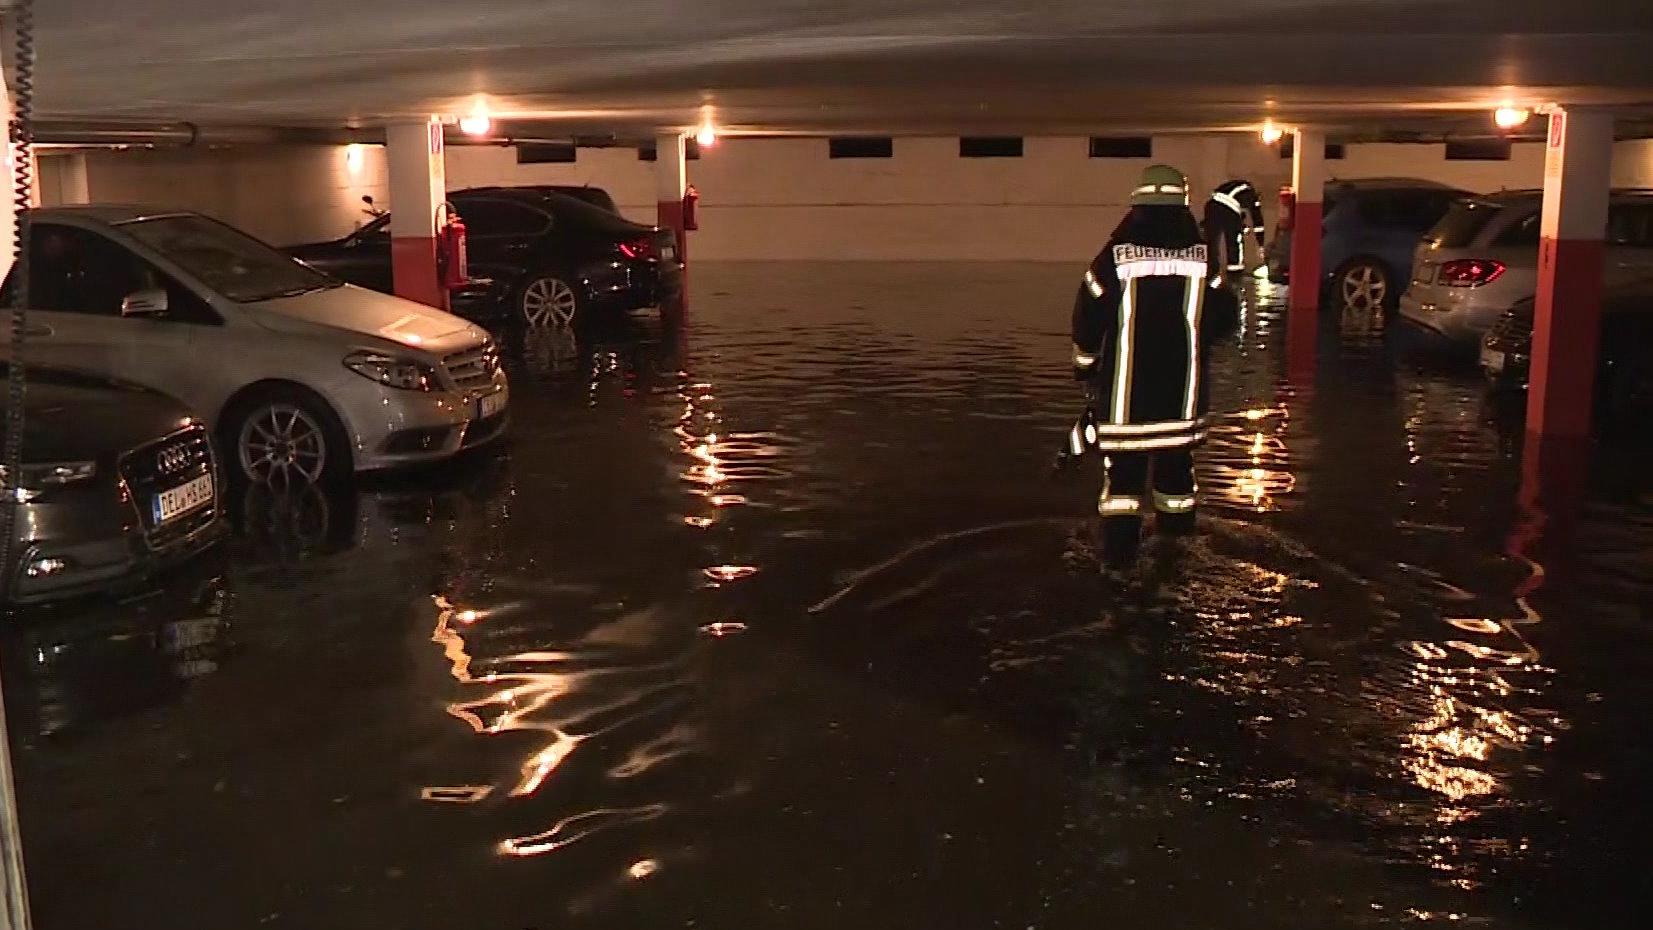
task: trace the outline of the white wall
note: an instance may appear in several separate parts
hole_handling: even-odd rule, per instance
[[[1542,185],[1545,147],[1543,143],[1516,143],[1511,146],[1511,157],[1506,161],[1450,161],[1445,159],[1445,144],[1359,144],[1346,146],[1344,159],[1327,163],[1330,176],[1349,179],[1393,176],[1425,178],[1478,193],[1489,193],[1504,189],[1536,188]]]
[[[825,139],[727,139],[688,166],[690,180],[701,193],[701,230],[690,240],[693,257],[711,259],[1071,260],[1087,259],[1117,221],[1140,170],[1153,160],[1176,164],[1189,174],[1195,191],[1204,191],[1231,177],[1247,177],[1264,193],[1267,221],[1273,222],[1277,200],[1271,193],[1290,181],[1290,161],[1252,135],[1203,136],[1157,136],[1152,159],[1091,159],[1084,137],[1028,137],[1021,159],[963,159],[954,138],[897,138],[891,159],[828,159]],[[607,187],[630,218],[653,222],[651,167],[630,149],[580,149],[575,164],[517,165],[511,149],[455,146],[447,150],[450,186],[535,183],[591,183]],[[1444,145],[1348,145],[1345,158],[1328,164],[1331,178],[1421,177],[1481,192],[1541,184],[1543,145],[1516,144],[1509,161],[1446,161]]]
[[[691,240],[691,255],[697,259],[1084,260],[1113,228],[1147,159],[1092,159],[1084,137],[1027,137],[1022,159],[960,159],[955,138],[896,138],[891,159],[830,159],[825,138],[726,139],[689,165],[689,179],[701,192],[701,229]],[[343,147],[302,147],[100,152],[88,156],[89,185],[93,201],[147,202],[201,209],[280,245],[340,236],[364,221],[360,195],[388,200],[382,148],[362,146],[362,165],[351,172]],[[497,146],[450,146],[446,166],[449,187],[538,183],[593,184],[608,189],[628,217],[650,224],[655,218],[653,163],[641,161],[633,148],[579,149],[574,164],[517,164],[515,149]],[[1446,161],[1442,144],[1350,144],[1344,158],[1327,164],[1334,178],[1393,176],[1426,178],[1480,192],[1539,186],[1542,176],[1543,144],[1516,144],[1508,161]],[[1289,182],[1290,162],[1252,135],[1156,137],[1153,159],[1181,166],[1198,192],[1234,176],[1248,178],[1262,191],[1269,222],[1273,222],[1278,187]],[[1653,141],[1619,144],[1614,184],[1653,186]]]
[[[193,209],[216,217],[279,246],[342,236],[366,220],[360,197],[370,195],[383,205],[389,199],[383,148],[378,146],[358,146],[360,166],[352,170],[349,146],[283,146],[212,149],[165,149],[92,152],[88,155],[87,174],[90,198],[93,203],[137,203]]]
[[[1619,187],[1653,188],[1653,140],[1636,140],[1616,144],[1613,168],[1613,185]]]

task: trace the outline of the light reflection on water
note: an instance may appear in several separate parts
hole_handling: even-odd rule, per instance
[[[1006,697],[1048,691],[1034,705],[1063,706],[1077,728],[1063,737],[1070,749],[1110,752],[1122,733],[1171,804],[1221,805],[1321,844],[1328,820],[1359,824],[1365,835],[1353,845],[1378,860],[1439,877],[1371,889],[1372,911],[1417,919],[1484,914],[1469,897],[1499,872],[1542,860],[1530,834],[1548,813],[1529,777],[1568,722],[1545,702],[1554,678],[1529,633],[1543,621],[1528,597],[1503,595],[1477,564],[1456,557],[1474,516],[1458,502],[1502,457],[1468,390],[1393,363],[1369,320],[1343,321],[1351,363],[1382,374],[1373,381],[1322,379],[1313,391],[1278,380],[1282,292],[1252,294],[1237,341],[1219,351],[1211,438],[1199,459],[1206,514],[1200,536],[1182,550],[1153,550],[1169,569],[1144,568],[1151,597],[1140,605],[1095,588],[1090,551],[1069,504],[1090,489],[1023,494],[999,523],[946,505],[994,497],[988,486],[1036,459],[1030,444],[986,436],[972,421],[1058,425],[1071,410],[1067,386],[1039,360],[1060,329],[981,338],[990,310],[959,309],[963,323],[920,317],[888,333],[845,319],[724,322],[713,309],[690,333],[690,350],[650,371],[647,350],[596,350],[583,370],[589,405],[630,404],[666,437],[678,495],[660,498],[672,521],[694,535],[672,559],[694,565],[701,585],[652,593],[650,648],[630,653],[520,630],[535,648],[498,651],[478,670],[471,635],[494,618],[437,597],[437,633],[458,684],[484,692],[448,705],[480,737],[532,731],[540,741],[487,791],[507,805],[579,784],[547,817],[497,841],[504,856],[541,857],[611,834],[646,837],[682,806],[670,781],[679,762],[709,752],[699,723],[658,706],[684,691],[687,649],[671,628],[714,649],[733,633],[785,631],[786,606],[816,600],[813,622],[838,634],[820,660],[874,675],[875,686],[1017,722],[1027,713]],[[1159,650],[1123,659],[1135,686],[1102,699],[1137,707],[1137,718],[1109,718],[1095,744],[1095,705],[1069,705],[1060,683],[1147,628],[1158,627]],[[643,844],[621,841],[614,868],[637,880],[659,868]],[[613,786],[654,775],[643,795],[594,790],[588,773],[562,774],[593,750],[603,757],[585,764]],[[1389,526],[1348,525],[1327,514],[1350,503],[1389,515]],[[837,557],[833,572],[812,571],[815,544]],[[928,407],[889,405],[891,391],[914,392]],[[1373,456],[1365,442],[1398,442],[1403,452]],[[874,630],[896,631],[903,648],[891,653]],[[1356,416],[1333,405],[1392,405]]]
[[[1327,318],[1322,367],[1312,385],[1282,380],[1283,290],[1252,295],[1240,334],[1215,352],[1214,424],[1198,470],[1205,500],[1200,531],[1183,546],[1155,540],[1137,574],[1121,583],[1098,575],[1086,515],[1095,504],[1094,471],[1050,478],[1049,457],[1078,404],[1066,367],[1067,268],[775,268],[709,269],[681,341],[645,320],[580,343],[530,333],[513,345],[514,435],[502,479],[451,494],[394,493],[368,506],[329,506],[351,529],[326,546],[258,546],[230,602],[302,640],[314,589],[402,636],[397,598],[418,598],[415,675],[379,683],[410,729],[371,734],[399,750],[349,760],[377,783],[403,778],[439,853],[423,850],[467,914],[495,926],[548,925],[613,909],[616,924],[743,926],[834,924],[1081,927],[1386,926],[1434,919],[1522,927],[1528,900],[1564,902],[1633,866],[1589,866],[1592,837],[1617,823],[1582,787],[1629,793],[1640,681],[1633,641],[1653,578],[1650,502],[1631,494],[1593,507],[1581,567],[1563,578],[1512,545],[1510,452],[1471,380],[1399,358],[1367,321]],[[417,927],[449,914],[445,896],[406,895]],[[390,844],[408,817],[400,807],[374,824]],[[1618,835],[1603,845],[1625,864],[1634,850]]]

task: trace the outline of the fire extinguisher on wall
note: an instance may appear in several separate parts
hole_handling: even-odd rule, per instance
[[[697,189],[692,185],[688,185],[683,196],[682,205],[683,228],[687,231],[693,231],[698,230],[697,211],[700,195]]]
[[[451,203],[443,202],[437,209],[435,220],[436,232],[438,280],[443,289],[450,292],[464,288],[472,282],[469,277],[466,227]]]

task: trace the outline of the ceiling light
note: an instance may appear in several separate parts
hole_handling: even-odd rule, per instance
[[[701,112],[702,118],[701,123],[695,135],[695,139],[698,145],[703,148],[713,146],[717,142],[718,134],[714,122],[711,106],[705,106]]]
[[[1498,127],[1507,130],[1515,129],[1527,122],[1531,115],[1531,111],[1523,108],[1519,108],[1509,104],[1505,104],[1494,111],[1494,121]]]
[[[1260,134],[1262,140],[1265,145],[1273,145],[1279,142],[1284,136],[1284,130],[1277,126],[1270,119],[1262,128]]]
[[[359,143],[351,143],[345,147],[345,160],[348,173],[352,176],[358,175],[362,172],[365,162],[365,147]]]
[[[476,103],[470,114],[460,118],[459,127],[463,133],[475,136],[479,136],[487,134],[491,127],[491,119],[486,105],[480,98]]]

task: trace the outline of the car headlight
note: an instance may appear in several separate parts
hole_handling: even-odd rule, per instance
[[[370,351],[357,351],[345,357],[344,362],[345,366],[363,376],[384,385],[405,390],[428,392],[439,389],[439,379],[435,368],[416,359]]]
[[[92,479],[96,474],[96,463],[89,461],[77,462],[68,462],[25,464],[21,471],[21,479],[15,489],[16,500],[26,503],[36,499],[48,490]],[[0,483],[9,483],[6,468],[0,464]]]

